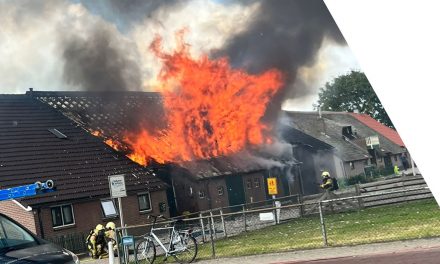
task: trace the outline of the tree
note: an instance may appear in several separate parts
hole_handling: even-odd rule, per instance
[[[322,110],[333,111],[341,111],[365,113],[385,125],[394,128],[394,127],[390,119],[364,73],[359,71],[351,71],[349,74],[338,76],[331,82],[327,82],[324,87],[320,89],[318,102],[315,108],[320,105]]]

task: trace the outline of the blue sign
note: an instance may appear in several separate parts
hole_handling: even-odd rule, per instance
[[[125,236],[123,237],[122,238],[122,245],[127,246],[134,245],[134,237],[132,236]]]

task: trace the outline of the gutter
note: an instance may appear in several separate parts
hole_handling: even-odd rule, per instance
[[[22,206],[24,205],[14,199],[12,199],[13,202],[21,208],[27,212],[28,212],[32,211],[32,207],[28,206],[26,207]]]

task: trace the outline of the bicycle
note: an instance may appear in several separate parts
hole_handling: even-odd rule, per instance
[[[165,261],[169,256],[173,256],[178,263],[190,263],[197,257],[197,244],[196,240],[192,235],[192,229],[182,230],[177,230],[175,227],[176,221],[169,227],[155,228],[157,218],[166,218],[161,215],[158,216],[152,216],[154,219],[150,232],[144,238],[136,247],[136,263],[141,264],[148,263],[152,264],[156,258],[156,247],[154,242],[164,250],[165,254]],[[168,247],[166,247],[159,237],[154,232],[163,230],[171,230],[169,240],[170,241]]]

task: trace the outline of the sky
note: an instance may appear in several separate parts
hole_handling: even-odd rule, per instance
[[[184,40],[190,45],[192,54],[196,56],[207,54],[213,57],[229,56],[233,65],[251,71],[259,71],[260,65],[280,68],[288,72],[289,92],[284,93],[282,108],[288,110],[312,110],[320,87],[337,76],[360,68],[349,47],[331,33],[324,30],[315,34],[321,27],[307,26],[307,16],[300,15],[309,11],[319,17],[327,15],[320,2],[290,1],[278,1],[279,6],[265,2],[250,0],[237,2],[205,0],[135,1],[125,2],[113,0],[82,1],[78,0],[43,1],[22,0],[12,1],[0,0],[0,85],[0,93],[23,93],[32,87],[36,90],[104,90],[117,86],[124,90],[135,90],[150,91],[154,86],[162,63],[148,51],[149,44],[157,34],[163,36],[164,48],[170,50],[175,47],[175,32],[182,29],[188,29]],[[299,63],[277,62],[278,56],[283,57]],[[291,47],[279,44],[293,40]],[[302,8],[307,11],[295,13],[296,9]],[[326,17],[319,23],[327,24]],[[276,54],[271,54],[273,50],[281,50]],[[254,36],[260,37],[255,41]]]

